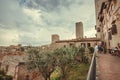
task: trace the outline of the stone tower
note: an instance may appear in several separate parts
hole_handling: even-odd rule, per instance
[[[77,22],[76,25],[76,39],[80,39],[83,38],[83,23],[81,22]]]
[[[51,38],[53,44],[54,43],[57,41],[59,41],[59,35],[55,34],[53,34]]]

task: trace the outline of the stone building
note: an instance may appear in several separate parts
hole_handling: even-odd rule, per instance
[[[83,38],[84,34],[83,33],[83,23],[81,22],[77,22],[76,25],[76,39],[80,39]]]
[[[17,80],[18,74],[17,75],[18,71],[18,66],[19,62],[21,62],[25,61],[25,55],[6,55],[6,57],[5,55],[1,61],[1,68],[5,70],[6,74],[9,75],[13,76],[13,80]]]
[[[64,47],[67,46],[65,47],[73,45],[77,47],[78,47],[82,46],[86,48],[90,47],[94,47],[95,43],[97,43],[101,40],[95,37],[88,38],[84,37],[83,27],[83,23],[81,22],[77,22],[75,28],[76,26],[76,38],[74,39],[65,40],[61,40],[59,39],[59,35],[55,34],[52,35],[52,40],[50,46],[49,44],[49,48],[53,48],[54,49],[55,48]]]
[[[96,17],[96,26],[95,26],[97,33],[96,37],[102,40],[100,41],[103,41],[107,49],[109,49],[120,46],[120,0],[95,0]]]
[[[43,78],[39,72],[38,70],[32,70],[30,72],[27,68],[26,64],[24,63],[26,63],[27,55],[6,55],[2,60],[0,64],[0,68],[5,70],[6,74],[9,75],[13,76],[13,80],[41,80],[39,79],[43,80]]]
[[[59,41],[59,35],[55,34],[53,34],[52,37],[51,41],[52,39],[52,43],[57,42],[55,41]]]

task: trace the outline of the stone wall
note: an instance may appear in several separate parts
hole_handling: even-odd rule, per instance
[[[117,47],[118,43],[120,43],[120,0],[95,0],[96,16],[96,22],[97,28],[100,28],[100,31],[97,31],[97,36],[99,39],[100,37],[102,41],[106,42],[107,48],[107,49],[111,49],[112,48]],[[117,33],[113,34],[113,31],[115,31],[115,27],[113,27],[113,25],[117,25],[116,26]]]
[[[24,63],[19,63],[18,68],[18,72],[17,77],[18,75],[17,80],[44,80],[43,79],[43,78],[37,69],[35,70],[31,70],[33,71],[28,70],[26,64]],[[29,78],[30,79],[28,79],[28,78]]]
[[[51,44],[50,46],[52,49],[50,50],[63,47],[68,47],[72,45],[78,47],[84,46],[86,48],[90,47],[94,47],[95,43],[98,43],[100,41],[87,41],[81,42],[77,41],[79,42],[63,42]],[[90,45],[91,46],[88,45],[89,43]]]

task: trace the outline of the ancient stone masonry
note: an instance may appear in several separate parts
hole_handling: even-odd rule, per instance
[[[80,39],[83,38],[84,34],[83,36],[83,23],[81,22],[77,22],[76,25],[76,39]]]
[[[55,41],[59,41],[59,35],[55,34],[53,34],[52,37],[53,38],[51,39],[53,44]]]
[[[18,76],[17,73],[18,67],[18,63],[21,62],[26,61],[24,60],[26,55],[26,53],[25,49],[26,51],[25,47],[24,47],[20,45],[11,45],[9,46],[0,46],[0,68],[4,69],[7,75],[9,75],[13,76],[13,79],[16,80],[17,80],[16,77]]]
[[[39,72],[39,70],[35,69],[37,70],[29,71],[27,68],[25,62],[19,62],[18,66],[18,70],[17,74],[18,72],[17,76],[18,74],[17,80],[43,80],[43,78]]]
[[[110,49],[114,47],[118,47],[118,45],[120,42],[120,0],[95,0],[96,16],[96,26],[97,34],[97,38],[99,38],[106,43],[107,50],[108,49]],[[100,29],[98,32],[98,28]]]

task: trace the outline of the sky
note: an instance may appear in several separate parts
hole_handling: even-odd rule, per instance
[[[26,45],[32,45],[37,46],[51,43],[51,35],[53,34],[57,34],[59,35],[61,40],[66,39],[74,39],[75,37],[75,23],[80,21],[83,22],[84,34],[84,36],[90,37],[94,37],[96,32],[95,31],[94,25],[96,24],[95,21],[95,15],[94,0],[0,0],[0,45],[4,46],[9,45],[15,45],[19,44]]]

